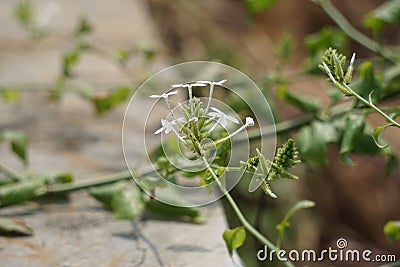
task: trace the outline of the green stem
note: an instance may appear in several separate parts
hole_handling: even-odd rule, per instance
[[[203,156],[202,158],[203,162],[207,165],[207,168],[213,177],[219,188],[231,206],[234,211],[236,215],[243,225],[248,232],[249,232],[257,239],[265,245],[272,250],[277,251],[278,251],[277,247],[263,235],[249,223],[234,200],[227,190],[226,189],[222,184],[212,168],[210,166],[207,161]],[[283,262],[286,266],[290,267],[294,267],[294,265],[289,261],[285,262]]]
[[[321,6],[321,7],[338,26],[352,39],[368,49],[390,61],[393,62],[393,60],[390,54],[387,50],[383,49],[377,42],[365,35],[361,32],[352,26],[352,25],[336,7],[332,4],[330,0],[310,0],[315,3]]]
[[[343,86],[356,98],[367,106],[373,109],[377,112],[396,127],[400,128],[400,124],[393,119],[389,116],[383,111],[372,103],[372,101],[369,101],[364,98],[351,89],[349,86],[345,85]]]
[[[9,178],[10,178],[15,181],[21,181],[25,179],[24,177],[16,172],[5,166],[1,164],[0,165],[0,173],[2,173]]]

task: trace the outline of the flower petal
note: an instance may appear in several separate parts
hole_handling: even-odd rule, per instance
[[[234,123],[239,124],[241,123],[235,118],[231,116],[227,115],[225,115],[226,119]]]
[[[245,124],[249,126],[254,126],[254,121],[252,117],[246,117],[246,123]]]
[[[153,98],[161,98],[164,96],[160,95],[151,95],[148,97]]]

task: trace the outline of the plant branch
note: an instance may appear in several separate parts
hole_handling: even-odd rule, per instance
[[[345,85],[343,85],[350,93],[360,101],[377,112],[396,127],[400,128],[400,124],[393,119],[389,116],[383,111],[372,103],[371,94],[372,96],[373,91],[371,92],[369,96],[369,100],[364,99],[364,98],[351,89],[349,86]]]
[[[352,39],[373,52],[377,54],[394,63],[390,53],[385,49],[381,45],[358,30],[352,26],[352,25],[336,7],[332,4],[330,0],[310,0],[319,5],[332,20]]]
[[[10,178],[14,181],[21,181],[26,179],[21,175],[14,171],[4,165],[0,163],[0,173],[2,173],[9,178]]]
[[[226,189],[219,180],[219,179],[212,168],[209,165],[207,161],[204,157],[201,157],[203,161],[207,166],[207,170],[210,172],[218,186],[221,191],[222,192],[234,211],[236,215],[243,225],[247,231],[251,233],[254,237],[264,244],[272,250],[278,251],[276,246],[264,236],[247,221],[247,220],[236,203],[232,197]],[[289,267],[294,267],[294,265],[289,261],[283,263]]]

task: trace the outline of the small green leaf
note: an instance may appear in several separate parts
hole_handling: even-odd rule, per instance
[[[14,8],[14,14],[17,19],[21,24],[26,26],[32,23],[33,18],[33,14],[31,2],[29,1],[20,1]]]
[[[79,24],[76,30],[75,29],[75,34],[78,36],[80,36],[91,33],[92,31],[92,26],[87,19],[88,18],[81,18],[79,22]]]
[[[149,209],[149,210],[167,217],[187,217],[193,220],[197,220],[200,215],[200,213],[198,209],[190,207],[194,205],[184,199],[175,188],[168,184],[164,187],[157,187],[155,190],[155,199],[147,202],[146,205]],[[165,204],[169,202],[171,204]]]
[[[123,190],[127,187],[127,182],[121,181],[123,182],[119,182],[108,185],[93,187],[88,190],[89,194],[95,198],[102,203],[106,207],[110,209],[111,209],[112,201],[115,195],[120,194],[122,194]]]
[[[293,40],[292,36],[288,33],[284,33],[281,37],[278,44],[277,54],[279,58],[282,62],[287,62],[290,58],[292,54],[293,50]]]
[[[62,62],[62,72],[65,77],[72,77],[72,68],[79,60],[80,59],[83,48],[86,48],[81,44],[80,44],[75,47],[75,48],[63,55]]]
[[[99,114],[101,114],[114,108],[123,102],[130,96],[131,92],[131,88],[129,87],[120,87],[105,95],[101,95],[93,96],[91,99],[94,104],[96,109]]]
[[[321,62],[321,58],[323,54],[327,47],[334,47],[340,51],[345,51],[348,43],[348,38],[346,34],[340,30],[336,28],[328,26],[324,26],[320,31],[309,35],[304,39],[305,46],[308,51],[310,55],[304,62],[304,66],[307,72],[314,74],[319,74],[320,72],[318,66]]]
[[[380,99],[382,92],[383,87],[382,85],[381,78],[376,75],[373,66],[372,62],[366,61],[359,66],[358,71],[358,79],[352,83],[351,88],[356,92],[363,97],[367,99],[371,91],[374,91],[374,100],[376,101]]]
[[[43,188],[44,184],[38,181],[24,181],[19,183],[9,184],[5,185],[0,188],[0,205],[3,206],[20,203],[29,200],[35,196],[39,189]]]
[[[51,172],[45,173],[40,176],[46,184],[50,185],[55,184],[65,183],[69,183],[73,181],[73,174],[70,172],[62,172],[56,171],[58,172]]]
[[[384,145],[380,144],[379,139],[379,135],[388,127],[392,126],[393,124],[391,123],[383,126],[378,126],[374,129],[373,134],[373,138],[375,142],[376,145],[380,148],[385,148],[389,146],[388,144]]]
[[[29,236],[33,235],[33,230],[29,227],[26,224],[23,219],[10,218],[0,217],[0,236]]]
[[[279,1],[280,0],[244,0],[247,8],[250,12],[254,13],[258,13],[264,11],[269,8],[271,7]]]
[[[154,199],[147,202],[146,205],[147,208],[152,211],[166,217],[187,217],[194,221],[199,218],[200,214],[198,210],[198,209],[192,207],[178,206],[167,204],[163,202]],[[157,193],[156,196],[157,198]]]
[[[19,158],[23,160],[24,164],[27,164],[28,162],[27,150],[27,146],[29,142],[29,138],[28,137],[24,132],[20,131],[5,131],[3,135],[4,139],[5,139],[10,142],[11,148],[11,149]]]
[[[229,254],[232,255],[233,251],[234,250],[242,246],[246,238],[246,232],[244,227],[242,226],[243,227],[238,227],[233,229],[229,229],[225,230],[223,234],[223,238],[226,244]]]
[[[320,103],[317,99],[310,97],[306,97],[294,94],[289,91],[288,91],[286,86],[279,86],[277,92],[278,97],[287,102],[297,107],[303,111],[309,113],[315,114],[317,112],[321,109],[320,104]]]
[[[115,50],[114,54],[116,58],[119,62],[120,64],[124,64],[134,53],[133,50],[130,50],[119,49]]]
[[[1,88],[0,90],[2,97],[5,101],[5,102],[10,103],[16,103],[20,101],[21,97],[20,91],[18,89],[8,88]]]
[[[305,46],[311,55],[319,55],[320,52],[325,50],[328,47],[333,47],[341,51],[345,50],[348,40],[346,34],[342,31],[334,27],[329,26],[325,26],[319,31],[315,33],[308,35],[305,39]]]
[[[111,204],[111,207],[114,213],[114,219],[132,219],[140,215],[144,212],[145,208],[145,203],[142,197],[142,193],[137,186],[129,187],[121,192],[113,196]]]
[[[313,163],[319,166],[326,164],[326,152],[328,143],[335,142],[338,140],[338,132],[332,124],[325,122],[321,122],[315,121],[309,126],[303,127],[298,134],[296,138],[296,142],[298,146],[302,156],[308,161]]]
[[[353,150],[360,137],[361,137],[364,131],[365,127],[365,119],[362,115],[354,117],[349,115],[346,119],[346,123],[340,149],[340,158],[343,162],[347,164],[352,165],[354,164],[352,160],[349,157],[349,155]]]
[[[390,1],[386,1],[381,5],[365,17],[364,22],[365,26],[374,30],[380,32],[389,24],[400,24],[400,0],[392,0]]]
[[[389,221],[384,227],[384,232],[387,238],[392,241],[395,241],[400,239],[400,221]]]
[[[141,178],[141,179],[139,183],[141,187],[147,191],[154,190],[158,187],[165,187],[167,182],[166,183],[165,179],[158,177],[153,177],[148,176]]]

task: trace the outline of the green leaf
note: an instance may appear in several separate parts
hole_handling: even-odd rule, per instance
[[[269,8],[271,7],[279,1],[277,0],[244,0],[247,8],[250,12],[254,13],[258,13],[264,11]]]
[[[166,183],[165,179],[158,177],[153,177],[148,176],[141,178],[141,179],[139,183],[141,187],[147,191],[154,190],[158,187],[165,187],[167,182]]]
[[[189,202],[184,199],[175,188],[168,184],[164,187],[157,187],[155,190],[155,198],[147,202],[146,205],[150,210],[161,215],[168,217],[187,217],[192,220],[196,220],[199,218],[200,214],[199,210],[190,206],[194,206]],[[165,204],[169,202],[171,204]]]
[[[92,27],[92,26],[87,19],[88,18],[81,18],[79,22],[79,24],[76,30],[75,31],[76,36],[80,36],[91,33],[93,28]]]
[[[376,145],[380,148],[385,148],[389,146],[388,144],[384,145],[381,145],[379,141],[379,135],[388,127],[394,125],[391,123],[383,126],[377,126],[373,131],[373,140],[374,140]]]
[[[33,18],[33,14],[31,2],[29,1],[20,1],[14,8],[13,12],[19,23],[26,26],[32,23]]]
[[[325,50],[329,47],[333,47],[340,51],[345,51],[348,43],[348,38],[346,34],[340,30],[336,28],[328,26],[324,26],[320,31],[309,35],[304,39],[305,46],[310,56],[305,60],[304,65],[305,70],[310,73],[315,74],[320,74],[320,69],[319,71],[318,66],[321,62],[321,58]]]
[[[22,160],[23,160],[24,164],[27,164],[28,162],[27,150],[27,146],[29,142],[29,138],[28,137],[24,132],[20,131],[5,131],[3,134],[4,139],[5,139],[10,142],[11,148],[12,151]]]
[[[134,52],[131,48],[131,50],[130,50],[119,49],[115,50],[114,54],[116,58],[119,62],[120,64],[124,64],[125,62],[129,60],[129,59],[134,53]]]
[[[20,101],[21,97],[20,91],[17,89],[7,88],[1,88],[0,90],[2,97],[5,101],[5,102],[10,103],[16,103]]]
[[[46,184],[50,185],[55,184],[65,183],[69,183],[73,181],[73,174],[70,172],[62,172],[56,171],[58,172],[51,172],[45,173],[40,176]]]
[[[98,113],[101,114],[114,108],[123,102],[130,96],[131,92],[131,88],[129,87],[120,87],[105,95],[102,95],[92,96],[91,100],[92,100]]]
[[[39,189],[43,188],[44,184],[39,181],[24,181],[19,183],[9,184],[5,185],[0,188],[0,205],[3,206],[20,203],[29,200],[35,196]]]
[[[0,236],[29,236],[33,235],[33,230],[29,227],[26,224],[23,219],[10,218],[0,217]]]
[[[360,115],[355,117],[353,116],[348,116],[346,119],[346,123],[340,149],[340,158],[345,164],[354,165],[353,161],[349,157],[349,155],[353,150],[360,137],[361,137],[364,131],[365,125],[365,118]]]
[[[374,96],[373,100],[375,101],[379,100],[382,94],[382,90],[383,88],[382,84],[381,79],[376,76],[374,70],[372,62],[368,61],[364,61],[359,67],[358,72],[358,79],[352,83],[351,88],[356,92],[363,97],[367,99],[372,90],[374,92]]]
[[[305,46],[308,51],[312,56],[317,55],[322,51],[326,50],[329,47],[333,47],[340,51],[345,50],[348,40],[346,34],[342,31],[334,27],[329,26],[325,26],[319,31],[315,33],[308,35],[304,40]]]
[[[328,143],[335,142],[338,140],[338,133],[334,126],[329,123],[325,122],[321,122],[315,121],[309,126],[303,127],[298,134],[296,138],[296,142],[298,146],[302,156],[308,161],[313,163],[319,166],[326,164],[326,152]]]
[[[132,219],[140,215],[144,212],[145,208],[145,203],[142,197],[142,193],[137,186],[133,186],[135,187],[130,187],[123,191],[114,195],[111,203],[111,207],[114,213],[114,219]]]
[[[400,24],[400,0],[392,0],[390,1],[386,1],[381,5],[365,17],[364,22],[365,26],[374,30],[380,32],[389,24]]]
[[[278,44],[277,54],[279,58],[282,62],[287,62],[290,58],[292,54],[293,50],[293,40],[292,35],[288,33],[284,33],[281,37]]]
[[[384,227],[384,232],[387,238],[392,241],[395,241],[400,239],[400,221],[389,221]]]
[[[229,254],[232,255],[233,251],[234,250],[242,246],[246,238],[246,232],[244,227],[242,226],[243,227],[238,227],[233,229],[229,229],[225,230],[223,234],[223,238],[227,247]]]
[[[192,207],[178,206],[167,204],[158,200],[154,199],[147,202],[146,205],[147,208],[152,211],[166,217],[187,217],[191,219],[192,221],[196,221],[199,217],[200,213],[197,209]]]
[[[112,208],[112,201],[115,195],[120,194],[122,194],[123,191],[126,187],[128,182],[122,181],[120,182],[119,182],[108,185],[93,187],[88,190],[89,194],[95,198],[102,203],[106,207],[110,209]]]
[[[317,112],[321,109],[320,104],[320,103],[317,99],[310,97],[306,97],[294,94],[289,91],[288,91],[286,86],[283,85],[278,87],[277,93],[278,97],[287,102],[297,107],[303,111],[309,113],[315,114]]]
[[[81,56],[82,51],[85,47],[84,45],[80,44],[75,46],[75,48],[63,55],[62,62],[62,72],[65,77],[72,77],[72,68],[79,60]]]

